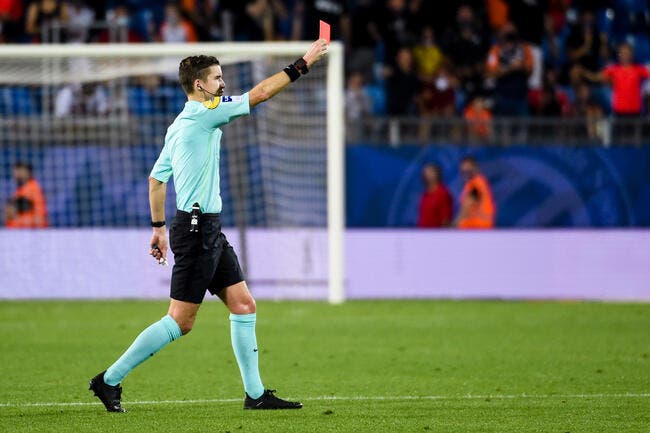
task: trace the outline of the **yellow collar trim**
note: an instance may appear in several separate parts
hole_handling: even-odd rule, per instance
[[[202,104],[207,108],[210,109],[214,109],[219,105],[221,101],[221,97],[215,97],[210,100],[206,101],[205,100]]]

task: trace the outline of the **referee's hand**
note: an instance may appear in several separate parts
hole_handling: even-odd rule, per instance
[[[150,243],[150,255],[154,257],[159,264],[166,264],[167,260],[167,254],[168,244],[166,228],[165,226],[161,227],[153,227],[153,234]]]
[[[303,57],[308,67],[310,67],[322,58],[327,52],[329,46],[328,42],[324,39],[319,39],[312,43],[309,49]]]

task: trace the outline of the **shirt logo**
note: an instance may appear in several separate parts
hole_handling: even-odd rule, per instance
[[[241,102],[242,97],[240,96],[222,96],[221,99],[222,102]]]

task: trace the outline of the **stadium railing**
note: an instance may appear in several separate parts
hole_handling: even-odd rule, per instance
[[[487,123],[474,123],[459,117],[412,117],[370,117],[360,120],[348,121],[346,131],[348,143],[364,143],[395,146],[417,143],[423,144],[484,145],[499,146],[522,145],[556,145],[589,146],[630,145],[635,146],[650,145],[650,121],[648,117],[626,118],[607,117],[594,119],[581,117],[520,117],[516,118],[496,117]]]

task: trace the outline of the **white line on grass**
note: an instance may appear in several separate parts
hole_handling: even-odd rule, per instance
[[[621,394],[524,394],[502,395],[473,395],[451,396],[439,395],[417,396],[322,396],[302,398],[303,401],[389,401],[412,400],[498,400],[530,399],[605,399],[628,398],[650,398],[650,393],[623,393]],[[179,404],[198,404],[242,402],[243,398],[226,398],[223,399],[165,400],[124,401],[124,405],[156,405]],[[26,403],[0,403],[0,407],[18,408],[39,407],[89,406],[102,404],[98,402],[30,402]]]

